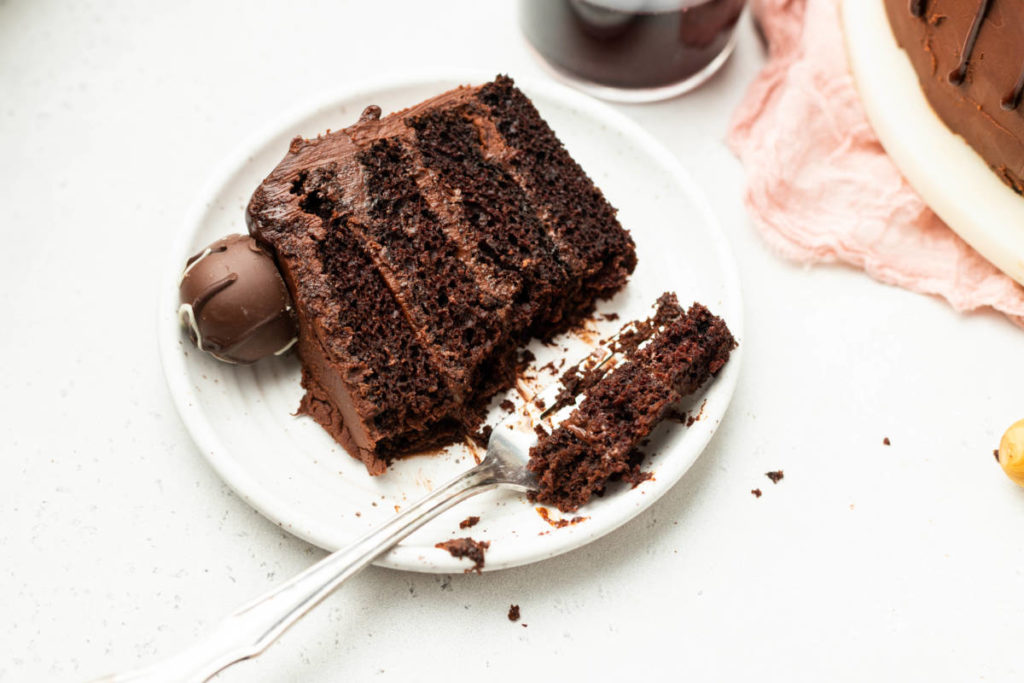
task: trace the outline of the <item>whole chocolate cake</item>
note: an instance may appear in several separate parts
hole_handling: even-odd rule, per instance
[[[925,95],[935,111],[951,130],[961,135],[1005,182],[1019,193],[1024,193],[1024,105],[1024,3],[1019,0],[885,0],[889,21],[897,41],[907,53],[918,75]]]
[[[633,243],[600,191],[573,160],[529,100],[506,76],[488,84],[456,89],[383,118],[378,107],[369,107],[354,126],[312,139],[295,138],[283,160],[253,194],[247,214],[251,234],[274,253],[296,308],[305,393],[300,411],[312,416],[373,474],[382,473],[392,458],[454,439],[479,423],[487,399],[513,381],[516,348],[531,336],[546,336],[567,326],[592,309],[594,301],[621,288],[637,263]]]
[[[533,496],[537,501],[554,505],[564,512],[574,511],[596,494],[601,495],[610,480],[617,478],[638,483],[646,476],[639,470],[643,455],[639,450],[641,443],[668,414],[681,398],[696,391],[725,365],[736,343],[725,322],[697,302],[684,312],[674,294],[665,294],[659,300],[655,316],[646,321],[626,325],[617,342],[624,361],[605,374],[571,368],[561,380],[567,389],[560,402],[583,394],[583,400],[549,435],[541,437],[530,453],[529,469],[538,476],[539,488]]]

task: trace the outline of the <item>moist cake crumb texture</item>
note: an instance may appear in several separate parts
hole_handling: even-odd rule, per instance
[[[529,469],[538,476],[539,488],[530,499],[558,507],[562,512],[573,512],[595,495],[602,495],[611,480],[621,480],[636,484],[651,476],[640,469],[643,456],[638,446],[681,398],[694,392],[723,367],[736,343],[726,324],[700,304],[694,304],[684,312],[674,294],[666,294],[659,298],[656,313],[651,319],[624,326],[615,344],[625,360],[612,370],[570,368],[563,377],[564,390],[555,403],[569,405],[580,393],[585,397],[572,412],[550,435],[544,433],[530,453]]]
[[[381,474],[395,457],[456,441],[480,426],[489,398],[513,384],[516,367],[533,356],[518,349],[533,336],[546,338],[576,323],[593,310],[594,302],[620,290],[636,263],[635,246],[603,195],[572,158],[526,96],[505,76],[478,87],[463,86],[383,118],[379,108],[369,107],[355,125],[311,139],[295,138],[286,156],[254,193],[246,213],[251,235],[270,250],[282,272],[297,313],[304,394],[299,411],[314,418],[373,474]]]

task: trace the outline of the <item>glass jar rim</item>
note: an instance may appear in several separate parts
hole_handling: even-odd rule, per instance
[[[656,13],[681,10],[716,1],[714,0],[572,0],[578,2],[600,8],[619,12],[640,13]]]

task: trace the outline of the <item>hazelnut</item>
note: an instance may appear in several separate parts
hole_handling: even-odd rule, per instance
[[[1024,486],[1024,418],[1011,425],[1003,435],[999,445],[998,460],[1006,475],[1018,485]]]

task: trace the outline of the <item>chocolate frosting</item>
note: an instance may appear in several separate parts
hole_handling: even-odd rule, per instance
[[[1024,91],[1024,4],[1018,0],[885,0],[889,21],[897,41],[906,51],[919,77],[924,93],[935,111],[949,128],[963,137],[1007,184],[1019,193],[1024,193],[1024,110],[1021,106],[1021,96]]]
[[[347,128],[308,139],[297,137],[291,141],[289,152],[255,192],[246,213],[251,234],[280,251],[285,250],[302,258],[281,258],[282,275],[299,300],[308,304],[297,309],[299,333],[298,350],[303,363],[305,394],[299,412],[312,416],[352,455],[363,461],[371,474],[382,474],[387,463],[373,452],[383,436],[374,426],[373,419],[378,407],[364,397],[360,385],[361,366],[348,360],[337,349],[344,346],[346,330],[337,328],[337,321],[316,312],[333,310],[327,276],[314,244],[327,237],[321,220],[302,209],[300,196],[291,191],[304,171],[335,163],[339,188],[354,205],[365,204],[363,172],[355,159],[361,144],[385,134],[399,134],[404,130],[403,116],[460,101],[472,95],[473,89],[461,86],[382,120],[380,106],[372,105],[364,110],[355,124]],[[402,299],[401,287],[389,280],[389,286],[398,299]],[[299,231],[287,226],[304,226]]]
[[[227,362],[247,364],[271,355],[284,353],[296,342],[296,333],[290,297],[272,257],[249,236],[232,235],[215,242],[188,260],[179,287],[181,304],[178,314],[197,347]]]

